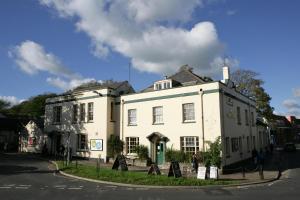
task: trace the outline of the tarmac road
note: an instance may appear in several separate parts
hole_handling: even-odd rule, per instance
[[[0,154],[0,200],[17,200],[36,199],[41,200],[74,199],[97,199],[110,200],[108,199],[149,200],[164,200],[211,199],[220,199],[224,200],[229,199],[257,200],[258,199],[278,200],[287,199],[300,199],[300,152],[294,153],[284,153],[284,164],[290,169],[288,175],[277,181],[260,185],[237,187],[227,188],[213,187],[194,189],[168,189],[164,188],[156,189],[144,188],[122,187],[103,184],[93,183],[65,177],[55,173],[54,166],[45,161],[41,160],[34,156],[21,154]]]

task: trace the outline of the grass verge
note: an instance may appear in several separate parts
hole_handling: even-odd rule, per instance
[[[201,180],[194,178],[178,178],[168,177],[165,175],[149,175],[145,172],[137,172],[129,171],[125,172],[113,170],[105,168],[101,168],[98,175],[97,170],[96,172],[96,167],[92,166],[78,164],[77,168],[72,162],[68,167],[64,167],[62,162],[57,162],[60,170],[66,173],[82,177],[98,180],[121,183],[141,185],[145,185],[168,186],[194,186],[217,185],[222,185],[235,184],[239,181],[229,180],[221,180],[223,179],[215,180]]]

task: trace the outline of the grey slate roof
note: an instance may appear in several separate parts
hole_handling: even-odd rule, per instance
[[[185,86],[201,84],[202,84],[214,81],[211,78],[203,76],[203,77],[200,76],[194,73],[193,74],[193,69],[187,65],[185,65],[181,67],[178,72],[166,78],[168,79],[172,79],[172,83],[173,87]],[[154,91],[153,86],[154,85],[152,85],[147,88],[141,91],[142,92]]]

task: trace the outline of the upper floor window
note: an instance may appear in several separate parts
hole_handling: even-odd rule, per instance
[[[171,79],[167,79],[165,80],[156,82],[155,84],[154,82],[154,90],[159,90],[172,88],[172,81]]]
[[[78,105],[76,104],[74,105],[73,106],[73,122],[76,123],[77,123],[78,119]]]
[[[186,153],[197,153],[199,150],[199,137],[195,136],[189,136],[185,137],[180,137],[180,142],[181,150],[185,152]]]
[[[183,107],[183,122],[190,121],[194,121],[195,119],[194,104],[195,103],[186,103],[188,104],[183,104],[182,109]]]
[[[245,123],[248,127],[249,123],[248,110],[245,109]]]
[[[128,125],[136,125],[137,123],[136,109],[129,109],[128,112]]]
[[[89,102],[91,103],[88,103],[88,121],[93,121],[93,108],[94,110],[93,106],[93,102]]]
[[[61,123],[62,108],[62,106],[54,106],[53,109],[53,123]]]
[[[114,102],[111,102],[110,107],[111,112],[110,115],[110,120],[113,121],[114,121]]]
[[[85,121],[85,104],[83,103],[81,104],[80,105],[80,121],[83,122]]]
[[[237,107],[237,122],[240,126],[241,122],[241,114],[240,107]]]
[[[153,124],[159,124],[163,123],[163,107],[161,106],[157,106],[159,107],[153,107]]]
[[[255,113],[251,112],[251,122],[252,126],[255,126],[254,114]]]

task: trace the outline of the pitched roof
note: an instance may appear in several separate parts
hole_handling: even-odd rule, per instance
[[[194,85],[207,83],[213,81],[211,78],[203,76],[200,76],[194,73],[192,68],[187,65],[183,65],[185,66],[180,67],[180,69],[174,74],[166,78],[172,80],[172,83],[173,87],[184,86]],[[153,86],[154,85],[152,85],[147,88],[141,91],[142,92],[154,91]]]

